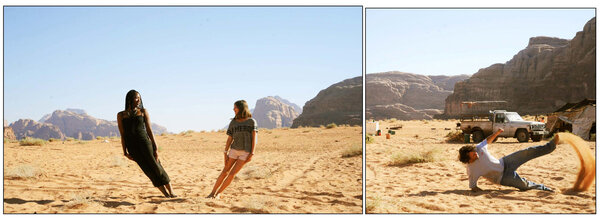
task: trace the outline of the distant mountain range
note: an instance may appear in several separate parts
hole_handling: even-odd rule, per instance
[[[394,118],[402,120],[427,119],[432,119],[434,115],[442,114],[446,97],[451,94],[455,83],[469,78],[469,75],[445,76],[431,76],[400,72],[396,71],[366,74],[366,89],[365,93],[366,109],[366,119],[377,119],[375,120]]]
[[[106,137],[111,136],[120,136],[117,123],[116,121],[109,121],[95,118],[87,114],[84,110],[78,109],[68,109],[66,110],[57,110],[50,114],[45,115],[37,122],[30,119],[21,119],[9,125],[17,139],[21,139],[25,137],[31,137],[45,139],[54,138],[59,139],[63,139],[67,137],[84,140],[90,140],[94,139],[98,136]],[[151,127],[154,134],[158,135],[167,132],[166,128],[153,123]]]

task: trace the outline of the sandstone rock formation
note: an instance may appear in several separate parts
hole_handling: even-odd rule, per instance
[[[11,124],[10,123],[10,128],[14,131],[14,135],[15,135],[17,139],[22,139],[26,137],[30,137],[44,139],[54,138],[57,139],[63,139],[65,136],[58,127],[51,124],[43,123],[39,123],[33,120],[29,119],[21,119]]]
[[[480,70],[466,81],[456,83],[453,94],[445,100],[445,117],[455,117],[466,111],[467,107],[461,103],[472,101],[507,101],[507,110],[516,111],[521,114],[542,114],[551,112],[568,102],[578,102],[585,98],[595,99],[596,49],[596,19],[594,18],[585,24],[583,31],[578,32],[572,40],[567,40],[548,37],[531,37],[528,46],[519,52],[510,60],[503,64],[495,64]]]
[[[298,105],[291,102],[278,96],[274,96],[274,98],[282,102],[283,103],[288,105],[292,107],[294,110],[295,111],[299,114],[303,113],[302,112],[302,107],[298,106]]]
[[[63,110],[57,110],[52,113],[52,115],[45,121],[58,127],[68,137],[85,140],[90,140],[94,139],[98,136],[106,137],[107,136],[120,136],[117,121],[109,121],[95,118],[87,114],[83,111]],[[157,125],[153,123],[151,127],[154,134],[159,135],[167,131],[164,127]]]
[[[116,122],[111,122],[95,118],[86,114],[79,114],[71,111],[61,110],[57,110],[52,113],[52,115],[45,121],[58,127],[68,137],[85,140],[90,140],[95,139],[96,136],[120,136]]]
[[[39,120],[45,122],[38,122],[28,119],[22,119],[12,124],[11,125],[16,136],[16,137],[20,139],[26,136],[40,138],[44,139],[55,138],[59,139],[65,137],[70,137],[83,140],[92,140],[99,136],[105,137],[114,136],[120,136],[117,121],[109,121],[95,118],[87,114],[84,110],[78,109],[68,109],[66,110],[57,110],[50,114],[44,116]],[[168,131],[165,127],[152,123],[152,130],[155,135],[159,135]]]
[[[15,140],[17,139],[12,128],[8,126],[6,121],[5,119],[5,124],[3,128],[3,135],[5,140]]]
[[[365,91],[366,111],[366,118],[379,120],[382,119],[394,118],[402,120],[425,119],[432,119],[434,115],[441,114],[444,107],[444,101],[447,96],[451,94],[451,89],[456,82],[467,79],[469,76],[465,75],[451,76],[429,76],[393,71],[392,72],[374,73],[366,75],[366,87]]]
[[[259,128],[267,128],[269,129],[285,127],[289,127],[292,125],[293,121],[299,114],[291,105],[284,103],[283,99],[279,97],[268,96],[264,98],[257,100],[252,116],[257,122]],[[286,103],[290,101],[285,100]]]
[[[310,100],[304,105],[302,113],[293,121],[292,128],[296,128],[300,126],[311,126],[313,127],[333,123],[337,124],[362,125],[362,76],[348,79],[332,85],[325,89],[320,91],[317,96]]]

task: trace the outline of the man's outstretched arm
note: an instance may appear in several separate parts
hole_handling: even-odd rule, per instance
[[[487,137],[489,138],[486,139],[488,144],[492,143],[495,138],[501,133],[504,131],[501,127],[498,131]]]

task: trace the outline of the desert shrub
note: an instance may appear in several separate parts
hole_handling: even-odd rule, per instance
[[[93,201],[91,196],[87,194],[76,194],[72,196],[72,197],[65,205],[65,207],[72,209],[77,208],[83,208],[89,206]]]
[[[302,133],[308,133],[312,130],[303,130]]]
[[[349,148],[348,148],[342,152],[342,158],[358,156],[362,155],[362,145],[354,145]]]
[[[375,140],[373,136],[366,135],[365,138],[365,143],[368,144],[374,143]]]
[[[185,136],[193,134],[195,132],[192,130],[185,130],[187,131],[183,131],[179,134]],[[213,131],[214,133],[214,130]]]
[[[398,120],[396,118],[393,118],[389,119],[389,122],[395,122]]]
[[[100,136],[98,136],[97,135],[96,140],[104,140],[104,137]]]
[[[66,141],[73,141],[76,140],[72,137],[68,137],[67,136]]]
[[[54,142],[59,141],[59,139],[51,138],[50,139],[49,137],[48,142]]]
[[[323,125],[318,126],[321,128],[325,128],[325,126]]]
[[[122,156],[115,155],[111,157],[111,160],[109,164],[109,167],[118,167],[125,166],[127,163],[123,156]]]
[[[267,168],[260,168],[256,166],[251,166],[247,168],[241,173],[236,176],[242,179],[263,179],[270,178],[272,175],[272,171]]]
[[[377,209],[380,207],[381,203],[381,198],[377,197],[374,198],[369,200],[368,198],[366,201],[366,212],[368,213],[372,213]]]
[[[338,126],[334,123],[331,123],[326,126],[327,129],[335,128]]]
[[[423,121],[422,119],[423,124],[428,124],[430,122],[424,119]]]
[[[400,166],[409,164],[420,163],[434,162],[439,160],[441,155],[440,149],[436,149],[414,152],[402,152],[396,153],[392,156],[391,161],[387,164],[390,166]]]
[[[247,199],[242,203],[243,208],[237,211],[248,212],[255,214],[262,214],[271,213],[266,209],[270,206],[275,205],[275,202],[274,202],[269,199],[265,200],[265,198],[260,198],[256,199]]]
[[[89,142],[84,140],[83,140],[79,140],[78,139],[77,144],[86,144]]]
[[[34,179],[38,178],[43,174],[41,170],[39,168],[29,165],[19,165],[13,167],[7,168],[5,174],[6,172],[5,177],[16,179]]]
[[[448,143],[460,143],[464,142],[464,133],[461,132],[463,131],[451,131],[445,136],[446,140],[444,140]]]
[[[26,137],[26,138],[23,139],[18,143],[22,146],[32,146],[34,145],[41,146],[47,143],[46,142],[46,141],[42,139]]]
[[[282,130],[289,130],[291,128],[287,127],[283,127]]]
[[[592,134],[590,134],[590,141],[595,141],[596,139],[595,140],[596,134],[594,133]]]

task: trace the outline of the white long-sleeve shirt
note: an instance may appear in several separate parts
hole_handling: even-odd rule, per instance
[[[477,181],[479,177],[483,177],[494,183],[499,184],[501,180],[504,168],[503,160],[501,159],[499,160],[490,154],[487,149],[487,140],[484,140],[476,146],[476,152],[479,156],[479,158],[473,162],[467,165],[467,173],[469,177],[469,187],[473,188],[477,187]]]

